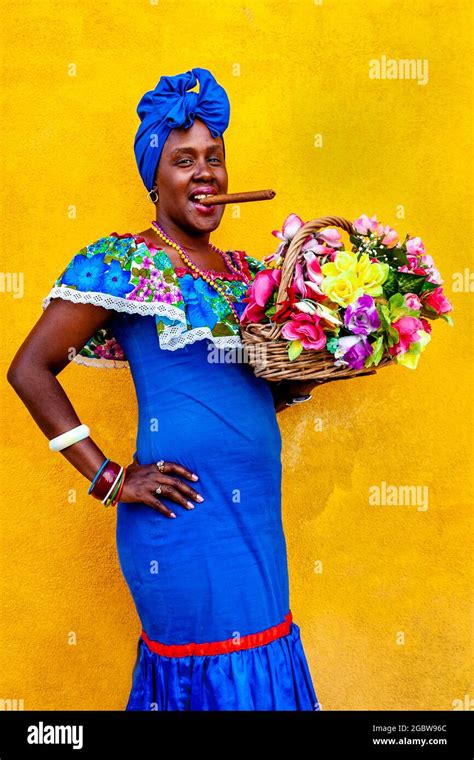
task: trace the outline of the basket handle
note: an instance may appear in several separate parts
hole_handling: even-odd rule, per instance
[[[303,243],[310,233],[313,233],[330,226],[336,226],[353,235],[356,232],[352,222],[342,217],[336,216],[327,216],[308,221],[297,232],[291,241],[285,255],[282,267],[282,274],[277,296],[277,302],[281,302],[285,301],[287,288],[292,281],[296,263]],[[268,339],[275,337],[280,331],[282,325],[274,324],[268,334]]]

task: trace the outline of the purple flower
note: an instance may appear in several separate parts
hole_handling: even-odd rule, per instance
[[[351,369],[361,369],[364,365],[366,358],[372,354],[373,350],[372,346],[369,342],[366,337],[346,336],[338,339],[338,347],[334,353],[336,366],[348,365]]]
[[[367,294],[361,296],[353,302],[348,304],[344,316],[344,325],[355,335],[366,335],[378,329],[380,325],[380,319],[373,298]]]

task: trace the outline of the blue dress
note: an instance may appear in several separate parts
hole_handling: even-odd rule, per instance
[[[176,313],[136,313],[115,303],[105,342],[114,340],[115,354],[105,359],[130,367],[138,403],[138,427],[134,457],[140,465],[152,465],[161,459],[181,464],[199,476],[198,482],[188,481],[205,499],[189,511],[160,494],[159,499],[177,515],[171,519],[142,503],[119,502],[117,506],[116,538],[119,561],[142,626],[126,710],[320,710],[297,626],[290,611],[287,554],[281,514],[281,438],[269,382],[256,376],[245,361],[227,360],[222,348],[211,354],[220,341],[192,336],[192,330],[209,329],[207,308],[215,296],[181,331],[179,348],[168,349],[170,329],[177,326]],[[187,317],[199,302],[200,277],[186,283],[174,271],[167,285],[178,285]],[[82,284],[72,271],[76,260],[56,282],[49,297],[71,297],[66,292]],[[80,252],[83,257],[101,256],[106,261],[103,238]],[[111,240],[132,242],[135,265],[137,261],[136,238],[113,234],[106,238],[109,252]],[[171,265],[165,254],[147,250],[162,272]],[[217,337],[226,319],[210,321]],[[248,273],[257,261],[245,255]],[[101,341],[98,335],[87,350],[95,350]],[[222,318],[226,303],[216,308]],[[130,290],[112,297],[126,298]],[[106,294],[102,280],[102,290],[86,291]]]

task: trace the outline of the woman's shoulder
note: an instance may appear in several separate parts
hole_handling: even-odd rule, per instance
[[[86,244],[72,255],[53,284],[50,292],[44,302],[47,306],[51,297],[57,296],[80,302],[124,306],[123,301],[147,301],[156,299],[162,294],[168,298],[170,290],[174,300],[180,300],[177,295],[177,282],[168,258],[163,251],[151,251],[137,237],[130,233],[111,232]]]

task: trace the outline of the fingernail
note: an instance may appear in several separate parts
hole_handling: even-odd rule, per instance
[[[194,505],[190,502],[188,501],[186,502],[189,508],[190,509],[194,509]]]
[[[204,500],[204,496],[203,498],[202,496],[198,494],[196,497],[196,500],[200,502],[202,502]]]
[[[196,474],[192,474],[192,478],[193,480],[197,480],[199,479],[197,475]]]
[[[174,513],[170,513],[170,517],[175,518],[176,518],[176,514]]]

